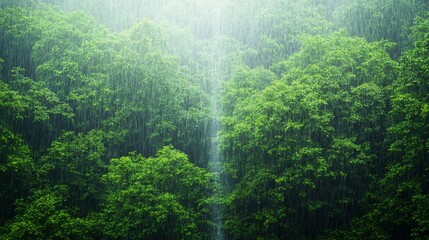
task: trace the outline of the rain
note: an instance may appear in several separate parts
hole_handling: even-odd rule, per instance
[[[31,239],[193,239],[223,240],[241,239],[429,239],[429,3],[425,0],[78,0],[0,0],[0,240]]]

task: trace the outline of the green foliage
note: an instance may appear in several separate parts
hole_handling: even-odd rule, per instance
[[[122,140],[126,143],[121,148],[119,155],[136,150],[145,155],[152,155],[163,145],[173,143],[190,153],[194,161],[201,161],[202,154],[192,147],[196,144],[205,147],[204,134],[203,130],[209,119],[207,107],[207,100],[200,89],[191,82],[191,75],[186,69],[180,66],[177,58],[165,52],[162,33],[159,28],[152,22],[145,20],[131,29],[122,33],[116,44],[117,52],[109,74],[109,87],[112,91],[111,111],[113,116],[103,122],[104,128],[119,135],[125,135]],[[204,162],[198,162],[199,165],[205,165]],[[110,106],[104,103],[100,106]]]
[[[337,9],[334,15],[334,22],[340,27],[344,27],[348,29],[352,35],[365,37],[369,41],[378,41],[382,39],[386,39],[396,43],[398,46],[391,50],[393,57],[399,57],[402,51],[410,46],[410,42],[407,36],[410,34],[409,29],[413,24],[414,18],[423,12],[429,10],[429,6],[426,1],[418,0],[353,0]]]
[[[17,172],[21,169],[25,169],[26,168],[31,169],[32,161],[30,155],[30,151],[23,141],[20,137],[15,135],[8,129],[1,125],[1,145],[0,150],[2,154],[1,160],[0,171],[3,173],[9,171]]]
[[[4,112],[11,115],[12,118],[19,119],[23,119],[24,116],[38,122],[48,122],[54,116],[59,116],[65,119],[74,117],[74,115],[69,105],[60,101],[56,94],[44,86],[43,82],[36,82],[29,78],[23,75],[24,69],[20,68],[12,69],[12,78],[9,84],[2,83],[2,107]]]
[[[44,133],[50,129],[52,134],[53,129],[61,129],[61,125],[57,124],[59,120],[66,121],[70,120],[74,115],[69,105],[60,100],[56,94],[48,89],[42,82],[35,82],[30,78],[23,76],[23,68],[17,68],[12,70],[13,75],[8,83],[0,81],[0,110],[2,114],[0,117],[0,121],[11,128],[15,132],[22,134],[24,139],[28,140],[30,145],[42,145],[47,136]],[[37,143],[33,142],[34,138],[37,138]]]
[[[28,113],[27,109],[34,111],[32,119],[40,123],[32,132],[45,131],[46,126],[59,130],[75,130],[85,132],[95,128],[105,130],[112,145],[112,155],[119,155],[135,150],[148,155],[154,154],[159,147],[167,144],[174,143],[190,153],[192,159],[202,166],[207,165],[202,159],[209,140],[189,142],[194,136],[199,139],[204,139],[204,130],[209,121],[206,95],[192,83],[192,76],[180,65],[175,57],[167,54],[163,33],[153,21],[145,20],[119,35],[110,34],[90,17],[80,13],[60,15],[52,9],[47,8],[46,12],[55,12],[49,16],[41,15],[42,11],[17,8],[7,8],[2,13],[4,28],[4,54],[21,47],[22,52],[30,53],[29,56],[18,56],[19,59],[32,59],[24,67],[28,66],[26,75],[35,76],[35,83],[30,83],[30,79],[24,77],[24,71],[17,67],[12,77],[34,86],[28,97],[20,97],[5,87],[5,103],[10,107],[4,111],[21,118]],[[15,59],[5,54],[6,70],[20,65],[9,59]],[[28,90],[31,86],[19,86],[11,89],[21,91]],[[43,145],[48,146],[53,139],[47,138]],[[50,121],[58,123],[52,126],[44,124]],[[197,144],[201,145],[200,150],[192,148]],[[17,46],[9,46],[6,42],[11,42]],[[52,114],[58,114],[53,119]],[[60,134],[54,133],[54,138]]]
[[[2,0],[0,4],[0,210],[0,239],[358,239],[427,239],[429,230],[428,102],[429,38],[428,4],[426,0],[271,0],[267,1],[215,0],[108,0],[69,1],[46,0]]]
[[[391,103],[391,109],[389,113],[390,122],[388,130],[388,137],[390,156],[387,160],[388,164],[382,176],[374,181],[371,191],[365,196],[366,210],[364,215],[354,220],[349,228],[331,235],[329,239],[338,239],[335,234],[340,233],[342,239],[359,239],[363,237],[373,239],[426,239],[428,235],[428,228],[427,217],[423,217],[427,213],[428,187],[428,130],[428,117],[425,110],[428,99],[426,65],[421,63],[428,61],[428,40],[427,31],[429,24],[428,19],[418,18],[414,27],[412,37],[414,41],[414,49],[405,52],[400,60],[400,74],[392,84]]]
[[[275,0],[273,1],[254,1],[250,3],[247,1],[235,1],[230,12],[230,26],[227,33],[243,42],[248,46],[257,50],[257,54],[247,58],[247,62],[252,66],[262,65],[267,67],[279,61],[283,60],[290,55],[298,51],[300,46],[299,36],[303,34],[323,34],[331,29],[332,24],[323,17],[324,13],[324,9],[310,1],[305,0],[297,2],[288,0],[286,1]]]
[[[107,71],[112,65],[110,62],[112,58],[113,49],[111,49],[112,41],[102,27],[96,24],[93,19],[81,13],[75,13],[62,17],[58,17],[55,21],[60,23],[49,22],[50,27],[40,35],[40,40],[35,43],[32,48],[32,57],[37,66],[35,73],[38,80],[43,81],[50,90],[56,93],[61,100],[67,102],[73,109],[75,115],[72,127],[83,131],[88,131],[96,127],[100,127],[102,121],[112,110],[110,106],[112,102],[112,91],[108,84],[109,75]]]
[[[35,167],[31,155],[31,151],[21,137],[16,135],[7,128],[0,121],[0,198],[2,201],[0,208],[0,223],[13,215],[13,204],[16,199],[24,196],[30,189],[33,185],[32,182],[35,175],[34,173]]]
[[[40,190],[35,191],[29,199],[17,201],[17,215],[13,220],[8,223],[0,230],[4,233],[0,235],[0,239],[4,240],[21,239],[94,239],[90,237],[94,230],[94,222],[89,219],[74,217],[64,208],[67,195],[67,188],[64,186],[59,186],[52,189]]]
[[[276,79],[276,76],[271,72],[261,67],[255,69],[251,69],[248,67],[243,66],[239,67],[236,67],[231,77],[224,85],[223,95],[225,100],[224,103],[225,108],[223,110],[225,115],[233,114],[231,113],[236,107],[249,99],[255,92],[259,91],[267,86]]]
[[[27,70],[34,76],[33,72],[35,68],[34,62],[32,61],[31,56],[33,46],[40,38],[41,33],[48,30],[52,26],[51,23],[56,22],[59,17],[59,13],[48,7],[32,3],[35,5],[28,8],[23,8],[13,7],[2,9],[0,13],[0,30],[1,34],[0,43],[0,57],[5,59],[5,66],[3,69],[3,76],[9,76],[12,69],[17,67],[21,67]]]
[[[46,155],[41,158],[39,165],[38,173],[43,186],[51,186],[62,185],[66,186],[69,191],[68,196],[68,205],[75,207],[83,214],[85,214],[96,207],[100,199],[101,189],[101,184],[100,180],[101,176],[105,171],[105,167],[104,156],[106,149],[103,142],[103,134],[99,131],[94,130],[84,134],[80,133],[75,135],[73,132],[65,132],[59,138],[53,142]]]
[[[21,195],[14,198],[27,197],[16,201],[15,208],[16,215],[3,227],[0,235],[0,239],[92,239],[96,234],[97,220],[89,213],[97,208],[101,193],[101,176],[104,172],[105,166],[102,160],[105,148],[102,142],[102,134],[98,131],[92,131],[86,134],[74,134],[70,132],[64,133],[60,138],[53,142],[46,155],[41,158],[37,165],[32,164],[31,158],[27,157],[27,161],[20,164],[25,164],[25,176],[15,175],[20,181],[25,180],[33,186],[32,194],[28,197]],[[16,151],[24,155],[31,152],[24,148]],[[15,160],[14,165],[19,166],[18,157],[8,154]],[[14,195],[13,191],[4,196],[5,201]],[[6,179],[5,182],[14,183],[18,181]],[[25,186],[20,186],[21,191],[25,189]],[[36,174],[29,172],[30,170],[34,170]]]
[[[374,165],[385,158],[381,151],[384,147],[383,136],[386,126],[380,125],[386,118],[387,91],[383,87],[388,86],[395,74],[396,65],[377,43],[370,44],[361,39],[350,38],[341,33],[335,33],[325,37],[306,37],[301,51],[283,63],[285,73],[281,80],[274,81],[262,90],[248,91],[247,82],[253,83],[250,77],[241,79],[238,89],[247,93],[240,103],[240,94],[229,94],[228,90],[238,92],[232,84],[228,85],[224,100],[234,107],[228,116],[224,117],[223,145],[226,156],[226,169],[237,184],[229,197],[232,199],[229,206],[227,228],[233,232],[235,238],[246,238],[252,236],[267,238],[279,237],[278,233],[294,238],[302,235],[305,228],[311,228],[316,233],[328,227],[347,223],[355,213],[354,208],[367,188],[374,173]],[[261,219],[265,221],[265,228],[261,229],[262,224]],[[344,218],[343,222],[337,223],[339,217]],[[263,88],[263,84],[257,83],[254,85]],[[257,176],[264,176],[259,181]]]
[[[206,219],[208,215],[208,193],[212,192],[211,176],[204,170],[190,163],[186,155],[170,147],[164,147],[157,154],[156,158],[145,158],[139,155],[132,154],[118,159],[112,159],[107,174],[103,178],[107,193],[102,212],[105,223],[104,232],[114,239],[158,239],[162,238],[189,239],[200,239],[205,237],[206,232],[209,228],[209,223]]]
[[[424,19],[420,18],[416,20],[416,24],[413,28],[414,49],[406,52],[401,59],[401,76],[393,83],[392,108],[389,114],[391,121],[391,125],[389,129],[390,137],[390,150],[394,157],[390,159],[386,174],[381,180],[380,198],[375,199],[376,204],[370,212],[379,212],[383,226],[392,236],[397,234],[393,229],[398,228],[406,229],[404,237],[411,237],[415,239],[423,239],[428,237],[428,222],[420,217],[428,210],[423,206],[428,199],[429,173],[429,167],[428,163],[429,155],[429,120],[427,108],[428,98],[428,69],[425,63],[429,63],[428,50],[428,44],[429,38],[427,34],[429,27],[429,21],[427,17]],[[385,211],[379,211],[386,208],[389,208]]]

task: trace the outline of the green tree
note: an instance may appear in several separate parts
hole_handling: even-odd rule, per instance
[[[53,136],[57,135],[56,131],[61,131],[62,125],[58,122],[69,122],[75,116],[70,106],[66,103],[60,100],[57,95],[46,87],[43,82],[34,82],[31,78],[24,76],[24,69],[20,68],[16,68],[12,70],[12,76],[8,83],[0,81],[0,110],[2,113],[1,120],[15,132],[20,133],[31,146],[36,148],[45,147],[50,144]]]
[[[131,151],[137,151],[147,156],[155,154],[157,149],[167,144],[174,144],[191,155],[192,161],[197,161],[198,165],[203,166],[207,165],[200,156],[204,156],[200,151],[206,149],[208,139],[204,140],[207,125],[210,119],[209,114],[207,97],[192,81],[190,73],[180,65],[178,59],[166,52],[164,36],[158,26],[149,20],[144,20],[129,30],[122,33],[119,39],[118,46],[119,51],[114,65],[110,74],[110,82],[114,100],[112,105],[115,110],[113,116],[105,121],[105,129],[122,135],[124,144],[118,146],[120,156]]]
[[[259,91],[255,91],[236,104],[235,94],[229,94],[229,91],[236,92],[235,88],[225,88],[226,104],[230,99],[233,109],[224,117],[223,146],[226,157],[226,170],[235,183],[231,192],[227,198],[226,226],[235,238],[301,238],[305,236],[313,237],[328,228],[343,226],[360,212],[359,202],[362,198],[383,160],[386,149],[384,142],[386,126],[382,124],[386,119],[388,92],[386,88],[395,76],[396,65],[384,50],[390,45],[383,43],[367,43],[364,39],[351,38],[340,32],[324,37],[318,36],[305,38],[300,52],[292,56],[288,60],[272,68],[279,74],[284,71],[283,77]],[[244,77],[240,83],[248,81]],[[311,229],[311,234],[305,231]]]
[[[14,203],[16,199],[24,197],[27,195],[29,190],[34,186],[35,170],[35,166],[31,156],[31,152],[28,146],[20,136],[16,135],[8,129],[0,121],[0,198],[1,202],[0,211],[0,224],[3,224],[5,220],[13,217]]]
[[[101,177],[105,170],[103,159],[105,149],[100,131],[92,131],[86,134],[75,134],[71,132],[66,132],[53,142],[46,155],[42,157],[34,164],[29,157],[23,158],[31,152],[24,146],[19,149],[13,149],[11,145],[8,149],[2,149],[2,153],[8,154],[5,159],[10,161],[2,169],[6,174],[2,175],[6,183],[13,184],[19,181],[26,180],[30,187],[21,184],[16,186],[21,191],[27,190],[26,195],[13,194],[20,191],[10,189],[6,184],[4,190],[10,190],[9,194],[1,192],[6,204],[12,196],[17,195],[14,200],[20,197],[14,204],[15,216],[4,225],[0,232],[0,239],[95,239],[99,234],[98,230],[99,222],[93,213],[99,210],[99,204],[102,193]],[[6,169],[9,165],[13,166],[16,179],[7,179],[12,169]],[[3,134],[2,139],[8,138],[9,146],[13,139],[7,134]],[[8,151],[15,151],[21,155],[8,153]],[[28,174],[23,177],[19,174]],[[18,171],[21,167],[24,170]],[[27,193],[31,190],[31,194]]]
[[[429,27],[429,19],[427,14],[425,18],[417,18],[413,28],[412,37],[414,41],[414,48],[404,53],[401,59],[401,74],[398,79],[393,85],[394,91],[392,98],[392,108],[390,115],[392,124],[389,129],[391,136],[390,150],[394,156],[389,163],[388,170],[385,176],[381,181],[385,198],[381,203],[382,208],[389,206],[389,211],[383,212],[388,214],[387,219],[389,230],[397,228],[404,228],[404,232],[415,239],[426,239],[429,235],[429,223],[427,217],[423,217],[428,213],[429,195],[429,90],[428,78],[429,74],[429,54],[429,38],[427,34]]]
[[[18,67],[26,69],[26,75],[34,79],[36,66],[31,56],[33,46],[40,38],[42,32],[49,30],[53,23],[57,22],[61,15],[48,6],[31,1],[29,5],[24,4],[20,7],[14,6],[27,1],[14,1],[11,7],[6,7],[0,11],[0,30],[1,34],[0,43],[0,57],[6,61],[2,72],[2,79],[6,80],[10,77],[12,69]],[[2,1],[3,4],[8,1]]]
[[[317,4],[313,4],[312,1],[303,0],[301,1],[283,1],[279,0],[267,1],[254,1],[250,2],[241,0],[239,1],[234,1],[227,13],[226,17],[230,26],[226,29],[227,35],[231,36],[242,42],[247,46],[257,51],[256,55],[250,55],[246,58],[247,62],[250,66],[257,66],[261,65],[268,67],[275,63],[284,59],[299,50],[300,44],[298,37],[303,34],[323,34],[331,30],[332,24],[324,18],[326,9]]]
[[[425,18],[417,18],[411,36],[414,41],[414,48],[404,53],[400,60],[400,75],[394,82],[392,86],[393,90],[391,101],[392,108],[389,113],[390,122],[389,129],[390,156],[385,174],[378,180],[367,198],[367,211],[363,217],[355,220],[349,231],[345,235],[352,239],[356,239],[365,236],[382,239],[426,239],[429,235],[429,226],[427,217],[429,200],[429,171],[428,158],[429,154],[428,133],[429,129],[428,102],[428,65],[429,61],[428,52],[428,45],[429,39],[427,33],[429,29],[429,19]],[[373,225],[361,224],[369,220]]]
[[[105,234],[114,239],[168,239],[172,238],[179,239],[200,239],[206,237],[211,225],[208,219],[209,211],[208,207],[210,195],[212,189],[211,182],[212,176],[204,170],[189,162],[188,157],[183,153],[170,147],[163,147],[154,158],[145,158],[140,155],[133,154],[117,159],[112,159],[107,174],[102,177],[107,191],[102,211]]]
[[[4,34],[2,48],[6,69],[22,66],[27,67],[26,72],[18,69],[16,75],[4,74],[7,83],[17,76],[22,79],[30,80],[22,76],[31,76],[39,90],[46,86],[44,95],[51,94],[49,102],[56,101],[60,104],[51,111],[50,107],[36,108],[37,119],[30,118],[27,126],[21,126],[34,136],[28,141],[32,145],[37,141],[46,148],[59,134],[60,130],[69,130],[87,132],[95,128],[104,130],[110,143],[109,156],[122,155],[135,150],[146,155],[152,155],[163,145],[173,143],[190,154],[192,160],[198,161],[199,166],[205,166],[204,157],[209,141],[205,130],[210,121],[207,96],[199,89],[199,83],[194,83],[196,78],[180,65],[178,59],[168,53],[163,34],[159,26],[148,20],[141,21],[130,29],[119,34],[112,34],[95,22],[94,18],[81,13],[61,14],[56,10],[41,4],[36,9],[16,8],[7,8],[3,10],[0,19],[3,23],[1,30]],[[65,112],[54,117],[50,112],[55,111]],[[26,54],[12,56],[12,51]],[[53,130],[50,134],[41,134],[47,132]],[[44,140],[38,141],[41,136]]]
[[[14,219],[0,229],[0,239],[4,240],[23,239],[36,239],[38,240],[47,239],[51,240],[56,239],[95,239],[91,237],[94,233],[95,225],[93,220],[84,218],[75,217],[65,208],[67,196],[67,187],[59,185],[51,189],[38,190],[34,191],[30,197],[25,200],[17,200],[16,207],[17,214]]]
[[[414,18],[429,9],[427,2],[422,0],[361,0],[352,0],[347,2],[333,12],[333,17],[334,21],[338,27],[346,27],[352,35],[357,36],[364,37],[369,41],[378,41],[384,39],[394,42],[398,45],[390,50],[391,54],[397,59],[403,51],[412,45],[408,38],[410,34],[409,30],[413,23]]]
[[[67,186],[68,193],[66,198],[67,202],[67,206],[72,207],[83,216],[87,215],[89,212],[97,210],[102,192],[101,177],[104,173],[106,168],[106,164],[104,157],[106,149],[103,140],[103,132],[94,130],[84,134],[80,133],[75,135],[73,132],[65,132],[59,138],[53,142],[46,155],[42,156],[39,162],[38,173],[41,181],[40,186],[50,188],[59,185]]]
[[[114,56],[114,51],[113,47],[115,38],[109,35],[103,27],[95,22],[94,19],[82,13],[72,13],[60,17],[48,23],[49,28],[40,34],[40,39],[32,46],[32,58],[36,66],[35,74],[38,81],[44,82],[49,89],[57,94],[60,100],[68,103],[72,108],[75,115],[72,122],[63,127],[69,130],[77,130],[85,132],[95,128],[101,128],[103,120],[112,115],[114,110],[111,107],[113,100],[111,87],[108,83],[109,79],[109,74],[108,69],[113,68],[111,61]]]

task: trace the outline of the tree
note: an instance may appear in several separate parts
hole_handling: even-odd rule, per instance
[[[325,37],[319,36],[305,38],[300,52],[292,56],[288,60],[273,67],[279,75],[284,70],[284,76],[259,91],[255,90],[237,104],[235,98],[236,94],[229,94],[234,88],[226,88],[226,103],[232,103],[233,109],[224,117],[223,146],[226,157],[226,170],[235,182],[232,190],[227,199],[226,226],[234,238],[300,238],[304,236],[312,237],[331,227],[340,227],[350,222],[352,217],[360,213],[359,203],[383,161],[386,148],[384,143],[386,126],[381,124],[386,118],[388,99],[387,87],[395,76],[396,65],[384,50],[390,44],[382,43],[367,43],[364,39],[351,38],[340,32]],[[311,234],[305,229],[312,229]],[[249,78],[239,82],[245,83]]]
[[[394,231],[392,235],[410,236],[415,239],[426,239],[429,235],[429,224],[425,216],[428,212],[429,196],[429,88],[428,80],[429,72],[428,66],[429,62],[429,38],[427,34],[429,27],[429,19],[427,14],[425,18],[417,18],[412,29],[412,38],[414,42],[414,48],[404,53],[401,59],[401,74],[393,85],[394,91],[392,97],[392,108],[390,112],[391,124],[389,131],[391,135],[390,144],[390,150],[394,157],[389,163],[388,170],[381,182],[383,187],[382,191],[385,198],[380,203],[380,208],[389,207],[390,211],[383,217],[387,222],[391,234],[393,229],[398,228],[405,232],[398,233]]]
[[[20,136],[16,135],[7,128],[0,121],[0,197],[1,201],[0,214],[0,224],[3,224],[5,220],[12,218],[14,214],[14,204],[15,200],[26,196],[34,184],[35,170],[35,166],[31,156],[31,152],[28,146]]]
[[[337,9],[333,14],[334,21],[338,27],[346,27],[353,36],[365,37],[369,41],[378,41],[384,39],[398,44],[390,50],[392,56],[398,58],[404,50],[410,48],[412,44],[408,37],[410,34],[409,30],[413,23],[414,18],[429,9],[427,2],[420,0],[378,0],[374,1],[360,0],[352,0]]]
[[[40,186],[49,188],[58,185],[62,185],[67,186],[68,194],[67,205],[75,208],[77,212],[83,216],[87,215],[91,211],[97,210],[102,191],[101,177],[104,172],[106,167],[105,154],[106,148],[103,141],[103,132],[94,130],[84,134],[82,133],[76,134],[72,132],[65,132],[59,138],[53,142],[46,155],[42,156],[39,163],[38,172],[41,181]]]
[[[429,154],[428,141],[429,122],[428,113],[428,77],[429,72],[427,66],[429,62],[428,53],[428,45],[429,39],[427,33],[429,29],[429,19],[425,18],[417,18],[413,30],[412,38],[414,42],[414,48],[404,53],[400,60],[400,75],[394,82],[392,86],[393,90],[391,97],[392,108],[389,113],[390,124],[388,130],[389,135],[390,155],[385,174],[378,180],[367,198],[367,212],[361,219],[357,219],[347,235],[353,237],[360,237],[364,234],[375,236],[382,236],[386,239],[427,239],[429,232],[429,225],[427,220],[429,197],[428,158]],[[368,225],[358,223],[368,220],[372,222],[373,228],[377,230],[370,229]]]
[[[324,18],[325,10],[318,5],[306,0],[300,1],[286,1],[274,0],[272,1],[254,1],[250,3],[247,1],[235,1],[232,5],[232,10],[227,11],[227,17],[230,27],[226,29],[226,33],[242,42],[247,46],[257,51],[256,55],[250,55],[246,58],[246,62],[252,67],[261,65],[267,67],[284,59],[299,50],[300,44],[298,37],[303,34],[323,34],[328,32],[331,28],[332,24]]]
[[[29,187],[18,185],[20,191],[27,191],[25,195],[14,194],[18,190],[13,190],[1,197],[6,200],[15,195],[14,203],[15,215],[1,230],[0,239],[92,239],[99,235],[97,231],[99,224],[98,220],[93,213],[99,209],[99,203],[102,192],[101,177],[105,170],[103,159],[105,148],[102,142],[102,136],[100,131],[92,131],[86,134],[75,134],[71,132],[66,132],[53,143],[47,154],[34,164],[28,156],[27,159],[9,154],[10,163],[15,169],[17,180],[5,179],[7,183],[11,184],[19,181],[26,180]],[[10,149],[18,152],[23,156],[31,154],[28,149],[21,147],[23,149]],[[19,168],[23,168],[26,172],[20,173]],[[12,190],[6,184],[5,190]],[[7,137],[9,135],[3,135],[2,139]],[[28,175],[19,177],[24,173]],[[7,153],[3,148],[2,152]],[[5,173],[4,177],[9,176]]]
[[[17,200],[16,207],[17,214],[13,220],[0,229],[0,239],[8,240],[17,239],[35,239],[39,240],[44,239],[93,239],[93,235],[95,231],[95,225],[93,220],[84,218],[75,217],[65,208],[67,196],[67,187],[58,185],[51,189],[38,190],[34,191],[30,197],[25,200]]]
[[[157,149],[165,145],[174,144],[190,154],[191,159],[201,166],[207,166],[201,150],[207,149],[207,139],[204,140],[207,125],[210,119],[207,103],[207,97],[197,86],[191,82],[191,76],[187,70],[180,65],[177,58],[167,53],[165,49],[165,41],[159,27],[152,22],[145,20],[135,26],[131,29],[122,33],[118,45],[118,58],[113,67],[114,71],[110,72],[110,85],[113,92],[113,115],[103,123],[106,130],[114,132],[123,137],[123,144],[118,146],[120,156],[131,151],[138,151],[146,156],[150,156],[156,153]]]
[[[0,109],[2,112],[1,120],[15,131],[23,135],[25,139],[31,146],[38,147],[46,147],[52,139],[52,135],[56,135],[55,130],[62,130],[62,124],[58,124],[59,121],[68,122],[75,116],[70,106],[66,103],[60,100],[57,95],[46,87],[43,82],[37,82],[23,75],[25,70],[21,68],[16,68],[12,70],[12,76],[8,83],[0,81]]]
[[[108,173],[102,177],[107,191],[102,211],[104,222],[104,233],[113,239],[166,239],[173,238],[200,239],[206,237],[210,228],[208,204],[212,189],[211,182],[212,176],[204,170],[189,162],[188,157],[183,153],[170,147],[163,147],[154,158],[147,158],[134,154],[116,159],[112,159],[109,166]]]

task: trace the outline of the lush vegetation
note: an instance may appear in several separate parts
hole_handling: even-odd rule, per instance
[[[429,5],[426,0],[227,0],[89,1],[67,0],[1,0],[0,8],[0,239],[354,239],[429,239]]]

